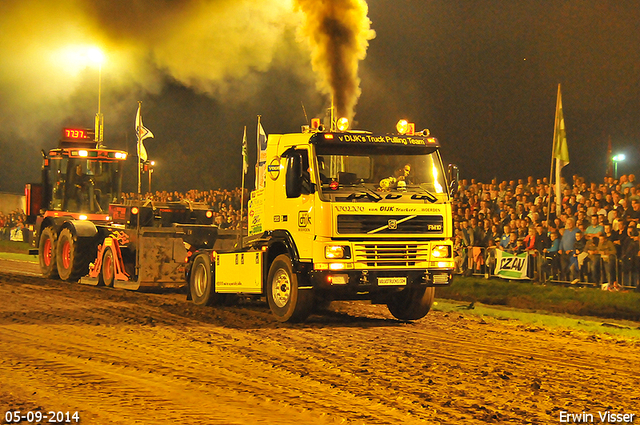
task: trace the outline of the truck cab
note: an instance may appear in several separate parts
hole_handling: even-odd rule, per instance
[[[440,157],[438,140],[424,132],[420,134],[376,134],[360,131],[322,131],[318,129],[295,134],[268,135],[265,164],[258,174],[258,188],[252,192],[249,204],[249,235],[244,240],[244,251],[259,253],[255,261],[261,263],[249,274],[261,274],[250,283],[236,278],[233,282],[217,279],[226,263],[211,267],[214,291],[234,291],[242,293],[251,286],[254,293],[259,292],[266,297],[272,311],[280,321],[303,321],[315,306],[336,300],[365,300],[385,304],[397,319],[416,320],[426,315],[432,305],[435,286],[450,284],[454,267],[452,240],[452,220],[450,186]]]

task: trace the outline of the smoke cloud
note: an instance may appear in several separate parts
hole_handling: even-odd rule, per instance
[[[312,53],[312,66],[318,77],[318,87],[320,91],[332,97],[337,114],[352,119],[355,113],[355,106],[361,93],[358,71],[359,62],[365,58],[369,40],[375,38],[375,33],[370,27],[371,23],[367,16],[368,8],[365,0],[295,0],[296,6],[304,12],[304,21],[300,31],[309,41]]]
[[[0,6],[0,141],[20,138],[38,143],[43,129],[59,128],[63,125],[92,125],[97,105],[98,67],[89,60],[88,50],[96,45],[104,51],[106,59],[101,67],[102,93],[102,110],[106,118],[106,133],[120,121],[116,114],[123,114],[122,124],[129,126],[131,112],[142,95],[160,93],[168,80],[221,100],[243,101],[251,98],[259,83],[261,74],[271,69],[282,69],[311,86],[316,79],[318,91],[333,98],[338,114],[352,118],[359,95],[358,62],[365,58],[369,40],[375,36],[367,16],[368,9],[364,0],[58,0],[1,0]]]
[[[59,122],[83,109],[83,113],[92,123],[92,112],[97,106],[98,66],[91,64],[87,52],[91,46],[99,46],[107,57],[102,67],[103,97],[103,112],[119,108],[109,102],[134,102],[143,93],[158,93],[168,78],[197,91],[215,96],[224,94],[228,83],[268,70],[272,66],[292,66],[285,60],[275,60],[276,55],[293,56],[301,52],[281,51],[291,48],[291,43],[282,42],[288,33],[290,38],[302,19],[289,0],[253,0],[182,0],[62,0],[46,2],[39,0],[2,0],[0,7],[0,132],[10,129],[19,134],[37,133],[37,127],[47,123]],[[235,97],[242,96],[235,90]]]

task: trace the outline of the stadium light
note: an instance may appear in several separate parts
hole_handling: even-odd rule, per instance
[[[624,154],[618,154],[614,156],[613,155],[612,159],[614,166],[614,179],[616,179],[618,178],[617,174],[617,170],[618,162],[624,161],[626,157],[625,156]]]

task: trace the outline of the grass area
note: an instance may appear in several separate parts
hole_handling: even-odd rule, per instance
[[[0,259],[16,260],[29,262],[38,263],[38,256],[36,255],[30,255],[22,253],[2,252],[0,252]]]
[[[554,285],[540,285],[525,281],[510,281],[499,279],[487,279],[471,277],[456,277],[451,285],[447,287],[441,287],[436,290],[436,297],[453,300],[472,302],[479,302],[484,304],[504,306],[532,311],[540,311],[581,316],[591,316],[601,318],[640,321],[640,292],[610,292],[592,288],[569,287]]]
[[[31,247],[28,243],[24,242],[16,242],[5,240],[0,240],[0,252],[4,252],[17,253],[27,254]]]
[[[530,326],[533,332],[539,327],[544,327],[584,331],[595,334],[607,334],[618,337],[640,339],[640,327],[637,322],[625,321],[605,321],[592,317],[578,317],[562,314],[530,312],[503,306],[490,306],[479,303],[472,303],[465,302],[437,299],[433,306],[433,310],[454,314],[456,313],[481,317],[492,317],[499,320],[513,320]]]

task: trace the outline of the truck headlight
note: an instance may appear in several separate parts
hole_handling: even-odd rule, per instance
[[[350,247],[348,246],[341,246],[338,245],[334,246],[325,246],[325,259],[347,259],[351,258]]]
[[[432,257],[439,258],[450,258],[451,256],[451,246],[449,245],[435,245],[437,246],[433,246],[431,253]]]

